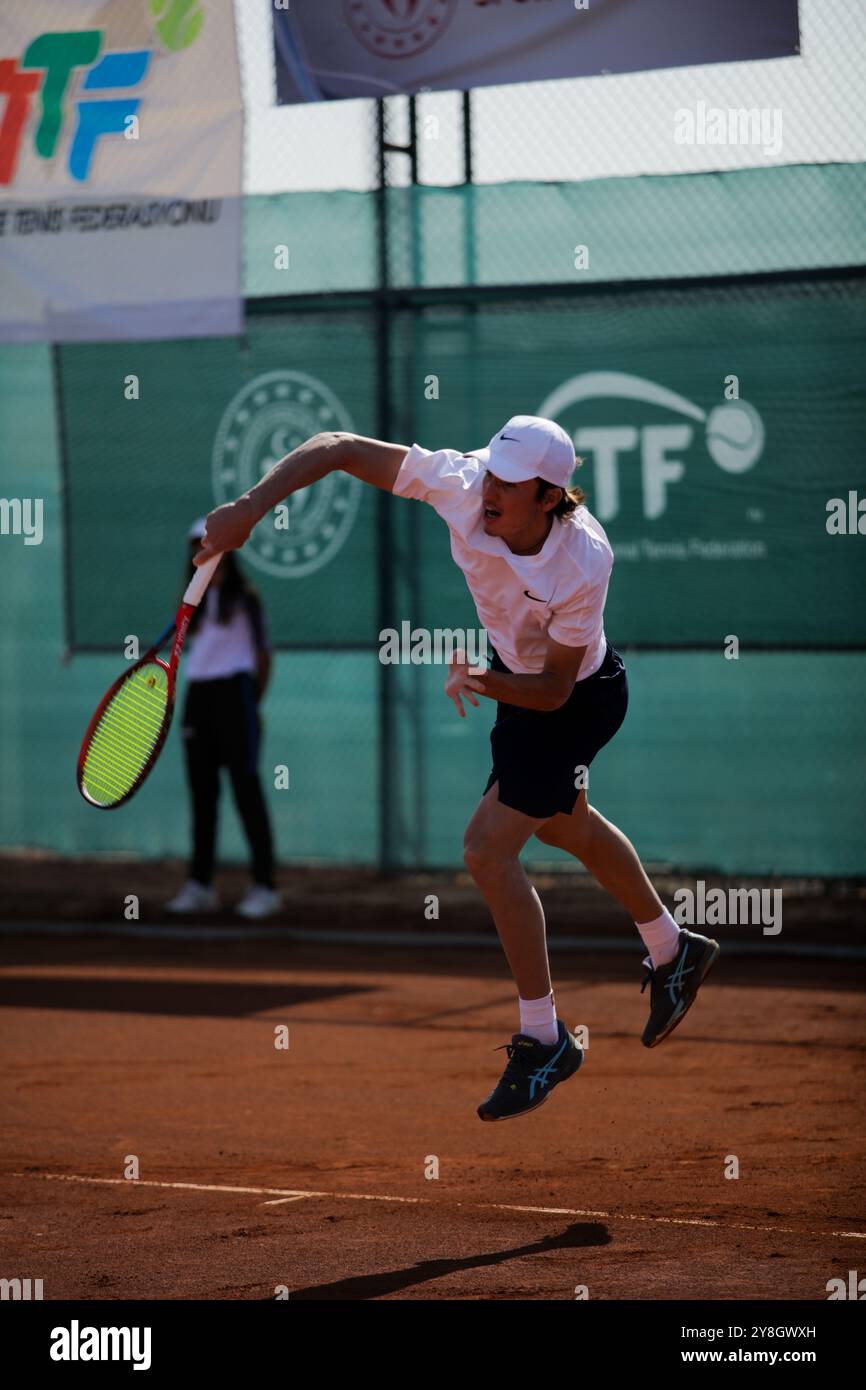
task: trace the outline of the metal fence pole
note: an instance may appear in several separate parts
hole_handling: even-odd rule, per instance
[[[426,859],[427,825],[426,806],[427,772],[424,735],[425,683],[423,667],[410,667],[408,684],[410,697],[409,715],[413,766],[413,794],[412,798],[414,862],[416,867],[423,865]],[[419,203],[419,186],[421,182],[418,141],[417,98],[413,94],[409,99],[409,138],[411,169],[411,186],[409,192],[409,240],[410,284],[413,289],[423,284],[425,271],[424,264],[423,229]],[[411,443],[418,437],[415,390],[417,373],[419,319],[423,319],[424,309],[413,305],[403,311],[408,317],[408,350],[406,354],[406,400],[403,405],[411,424]],[[413,615],[422,613],[422,584],[420,572],[420,507],[410,507],[406,519],[407,537],[406,576]]]
[[[377,436],[388,441],[392,427],[390,361],[391,316],[387,295],[389,284],[386,111],[385,99],[376,100],[377,175],[376,204],[377,248],[377,291],[375,301],[376,347]],[[382,873],[393,872],[396,866],[394,851],[396,826],[397,750],[394,723],[394,693],[387,666],[380,663],[378,675],[378,762],[379,766],[378,811],[378,866]],[[378,630],[391,626],[394,606],[393,536],[390,496],[386,492],[376,491],[377,582]]]

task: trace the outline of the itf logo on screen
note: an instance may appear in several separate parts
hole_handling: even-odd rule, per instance
[[[766,434],[760,414],[749,402],[738,398],[735,379],[731,379],[734,394],[708,411],[671,389],[640,376],[614,371],[596,371],[574,376],[552,391],[539,406],[537,414],[558,420],[578,404],[584,413],[598,402],[617,401],[622,412],[617,422],[582,424],[572,435],[577,455],[592,454],[594,466],[594,512],[603,523],[620,513],[621,497],[619,460],[621,455],[638,452],[642,515],[650,521],[663,516],[667,509],[669,489],[685,478],[687,463],[682,457],[695,441],[695,425],[701,425],[708,458],[724,473],[735,475],[749,471],[762,455]],[[677,423],[632,423],[625,415],[630,406],[622,403],[634,403],[684,417]]]
[[[0,101],[5,109],[0,126],[0,186],[13,184],[25,139],[32,139],[32,148],[40,160],[49,161],[63,148],[68,174],[79,183],[88,179],[99,140],[108,135],[126,135],[137,116],[143,98],[136,94],[160,48],[171,51],[190,46],[202,28],[203,10],[192,0],[149,0],[154,29],[152,47],[125,46],[119,52],[106,48],[106,32],[98,28],[42,33],[29,42],[20,58],[0,56]]]

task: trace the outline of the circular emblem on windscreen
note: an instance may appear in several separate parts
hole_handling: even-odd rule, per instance
[[[369,51],[387,58],[405,58],[421,52],[433,44],[444,32],[452,18],[456,7],[456,0],[343,0],[344,12],[354,35]]]
[[[265,373],[247,384],[235,395],[224,412],[215,437],[212,460],[213,489],[217,504],[230,501],[253,486],[285,455],[317,433],[328,429],[352,431],[353,425],[346,409],[330,389],[310,375],[288,370]],[[313,573],[328,564],[346,541],[357,513],[361,491],[360,481],[345,473],[335,472],[285,498],[288,526],[276,526],[274,512],[268,513],[253,531],[242,555],[260,570],[292,579]]]

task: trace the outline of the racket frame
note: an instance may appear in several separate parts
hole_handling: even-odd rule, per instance
[[[169,624],[144,655],[115,681],[101,700],[87,728],[79,751],[76,772],[78,790],[89,805],[101,810],[114,810],[125,804],[140,787],[152,769],[163,747],[173,719],[176,689],[176,674],[192,615],[204,594],[221,557],[216,555],[197,569],[184,595],[173,622]],[[121,686],[138,670],[149,664],[157,664],[167,673],[167,701],[161,729],[152,749],[131,786],[119,799],[108,804],[95,802],[84,788],[84,767],[91,740],[106,708]],[[157,654],[173,634],[174,638],[169,662],[162,661]]]

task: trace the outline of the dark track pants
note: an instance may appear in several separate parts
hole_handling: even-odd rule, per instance
[[[245,672],[228,678],[189,682],[187,689],[182,729],[193,814],[193,855],[189,877],[208,886],[213,878],[221,766],[228,769],[236,805],[250,849],[252,875],[255,882],[273,888],[273,851],[270,824],[257,767],[260,737],[260,730],[254,678]]]

